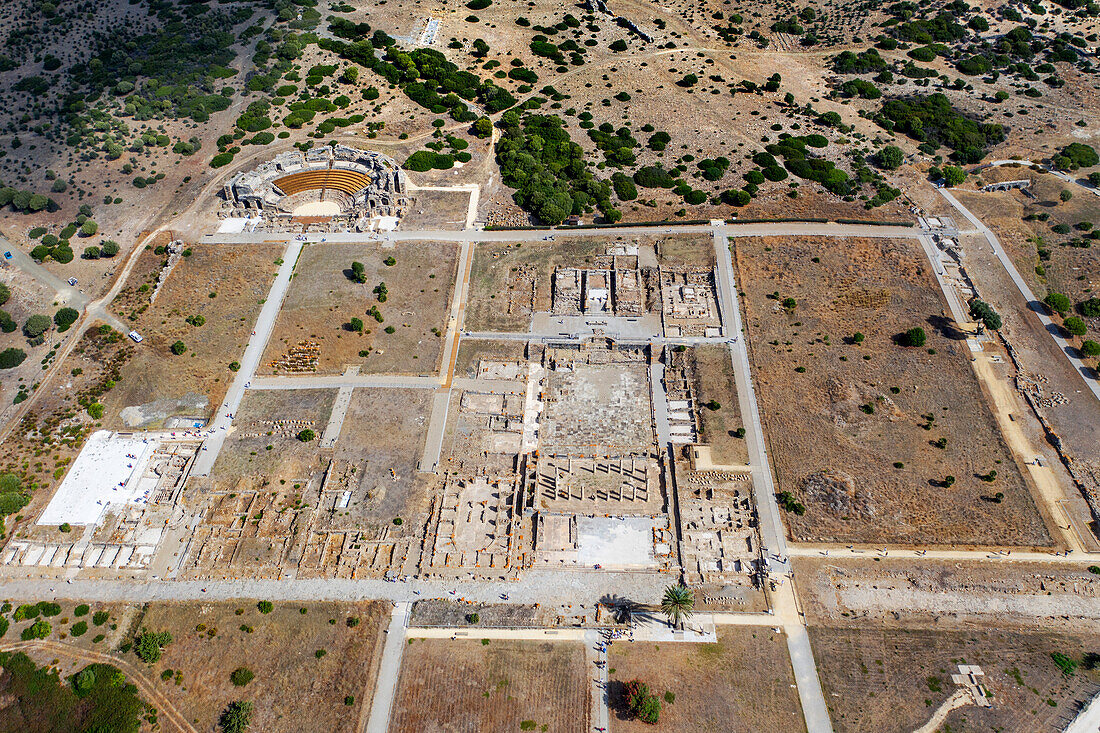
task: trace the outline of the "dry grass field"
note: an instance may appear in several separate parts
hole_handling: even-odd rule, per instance
[[[434,640],[414,639],[405,648],[400,678],[389,729],[395,733],[478,733],[484,731],[536,730],[551,733],[583,733],[588,730],[589,703],[590,699],[583,647],[578,643],[515,642],[494,640],[487,644],[477,641]],[[526,721],[533,721],[534,727],[521,727]]]
[[[608,657],[612,700],[612,733],[640,733],[647,731],[754,733],[761,731],[802,732],[805,728],[784,636],[766,628],[731,628],[722,630],[717,644],[690,644],[618,643],[611,646]],[[652,692],[663,697],[659,724],[652,725],[628,718],[622,694],[622,684],[633,679],[639,679],[648,684]],[[671,703],[665,693],[673,695]]]
[[[958,688],[950,681],[959,664],[976,664],[982,668],[992,707],[982,709],[970,704],[950,713],[940,731],[1001,731],[1011,733],[1058,730],[1075,714],[1075,704],[1094,694],[1100,675],[1079,665],[1072,675],[1064,675],[1050,655],[1059,653],[1080,664],[1086,654],[1094,652],[1100,639],[1094,634],[1021,633],[992,630],[946,631],[942,629],[904,630],[817,628],[810,628],[811,641],[834,726],[838,733],[909,733],[929,720],[933,712]]]
[[[261,364],[261,373],[275,373],[272,363],[284,356],[289,349],[305,341],[320,344],[317,373],[342,373],[348,365],[360,365],[364,373],[398,373],[427,374],[437,371],[456,265],[456,247],[449,244],[407,242],[392,250],[373,244],[313,244],[303,252]],[[364,265],[366,283],[358,284],[351,279],[351,266],[356,260]],[[353,316],[364,322],[364,333],[353,332],[349,325]],[[367,312],[374,307],[383,316],[381,322]],[[387,289],[384,303],[377,289],[383,282]]]
[[[400,220],[400,230],[462,230],[465,224],[470,200],[470,192],[463,192],[422,190],[413,192],[413,202],[408,213]]]
[[[740,412],[735,380],[729,349],[722,345],[697,346],[694,350],[696,388],[700,407],[699,411],[702,427],[701,440],[711,447],[711,457],[717,464],[744,464],[748,462],[747,448],[743,437],[737,437],[736,432],[744,426]],[[704,405],[713,400],[719,404],[719,409],[713,411]]]
[[[138,288],[152,280],[165,258],[149,252],[141,252],[137,276],[116,300],[118,315],[145,337],[124,370],[124,378],[104,397],[106,426],[156,428],[172,415],[209,416],[221,401],[233,376],[228,365],[241,358],[262,304],[268,294],[283,248],[277,244],[220,246],[199,244],[190,246],[192,254],[179,260],[151,306],[143,308],[152,292],[138,293]],[[121,416],[120,411],[129,406],[145,406],[138,415]],[[169,347],[181,340],[188,349],[181,355],[172,354]],[[200,315],[206,322],[200,326],[190,325],[186,319]],[[204,397],[207,405],[195,410]]]
[[[173,641],[165,648],[162,659],[148,668],[158,687],[198,730],[213,730],[220,712],[233,700],[249,700],[255,705],[251,730],[296,732],[305,730],[360,731],[371,701],[382,639],[383,605],[376,603],[275,603],[271,613],[261,614],[254,600],[235,603],[197,604],[151,604],[138,626],[171,633]],[[244,667],[255,675],[251,682],[238,688],[229,680],[232,671]],[[124,658],[145,667],[132,653]]]
[[[803,541],[1048,545],[1051,541],[1018,468],[1005,444],[968,363],[966,342],[954,339],[943,313],[947,310],[919,245],[912,240],[786,239],[739,239],[735,246],[757,391],[779,491],[788,491],[808,508],[804,516],[787,515],[791,537]],[[928,335],[924,348],[902,347],[895,342],[899,333],[921,326]],[[791,309],[781,304],[789,297],[796,301]]]
[[[233,419],[234,431],[229,434],[213,468],[212,475],[219,486],[232,488],[241,477],[259,477],[270,483],[277,480],[294,481],[307,478],[318,464],[317,445],[329,418],[336,392],[331,389],[300,390],[247,391]],[[304,443],[294,436],[304,429],[314,430],[315,439]]]

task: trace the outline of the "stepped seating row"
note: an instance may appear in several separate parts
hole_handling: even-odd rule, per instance
[[[366,175],[359,172],[335,169],[318,170],[297,172],[275,180],[274,184],[287,195],[293,195],[310,189],[334,189],[352,195],[370,185],[371,179]]]

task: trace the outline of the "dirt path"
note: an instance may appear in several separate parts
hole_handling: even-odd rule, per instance
[[[145,677],[142,671],[125,661],[113,656],[88,650],[83,650],[57,642],[45,641],[23,641],[0,645],[0,650],[17,652],[36,651],[44,651],[81,662],[109,664],[120,669],[138,689],[144,699],[154,705],[171,722],[175,729],[188,733],[197,733],[196,729],[192,727],[166,696],[156,689],[155,684]]]
[[[957,691],[942,704],[933,714],[930,720],[913,733],[935,733],[946,719],[950,712],[956,709],[970,704],[970,694],[967,690],[963,689]]]

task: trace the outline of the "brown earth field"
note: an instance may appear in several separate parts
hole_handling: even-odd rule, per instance
[[[464,228],[470,200],[470,193],[466,191],[440,191],[418,190],[412,192],[413,201],[409,210],[400,222],[400,230],[460,230]]]
[[[192,255],[180,259],[150,306],[148,300],[154,290],[157,275],[166,258],[150,250],[141,252],[132,275],[112,306],[117,315],[145,337],[122,372],[123,377],[104,397],[106,427],[158,427],[166,417],[178,414],[209,417],[222,399],[234,374],[228,366],[241,357],[263,303],[269,291],[283,247],[273,244],[232,246],[197,244],[189,245]],[[120,413],[125,407],[149,406],[128,422]],[[170,352],[170,346],[181,340],[188,350],[179,356]],[[189,325],[187,318],[200,315],[206,322],[200,326]],[[204,397],[207,405],[195,409]],[[147,292],[138,290],[148,284]]]
[[[721,464],[745,464],[749,461],[745,439],[736,437],[735,432],[743,427],[730,352],[725,346],[709,345],[694,348],[696,392],[698,399],[702,433],[701,440],[711,447],[711,455],[713,462]],[[718,410],[712,410],[705,405],[713,400],[719,404]]]
[[[305,341],[320,344],[317,373],[342,373],[348,365],[360,365],[363,373],[396,373],[429,374],[437,371],[456,266],[456,248],[449,244],[406,242],[391,250],[376,244],[312,244],[302,254],[259,370],[268,374],[277,372],[272,363],[283,357],[289,349]],[[366,282],[360,285],[350,279],[353,261],[364,263]],[[364,321],[364,333],[354,333],[348,325],[353,316]],[[374,306],[383,315],[382,323],[366,312]],[[384,282],[387,292],[384,303],[375,289]],[[384,264],[391,256],[396,263],[391,266]]]
[[[261,477],[268,483],[281,479],[289,481],[307,478],[319,464],[317,445],[327,423],[337,391],[332,389],[312,389],[308,390],[248,390],[233,418],[234,430],[228,435],[212,470],[212,476],[220,487],[231,488],[243,477]],[[306,443],[295,437],[304,429],[311,429],[316,436]]]
[[[805,515],[786,514],[790,535],[798,541],[1048,545],[1052,542],[1021,474],[1001,436],[969,364],[965,341],[953,339],[945,304],[917,242],[887,239],[755,238],[737,240],[735,247],[757,392],[778,488],[806,506]],[[928,335],[923,348],[903,347],[894,342],[897,335],[919,325]],[[797,301],[792,311],[780,304],[787,297]],[[865,334],[862,343],[855,343],[855,333]]]
[[[139,667],[147,667],[158,687],[198,730],[213,730],[221,712],[231,700],[248,700],[255,706],[251,729],[269,731],[360,731],[369,711],[382,639],[383,604],[374,603],[275,603],[271,613],[261,614],[256,602],[201,604],[150,604],[136,627],[173,635],[157,664],[145,665],[130,652],[123,657]],[[245,686],[237,687],[230,680],[231,672],[243,666],[255,675]]]
[[[611,733],[640,733],[644,731],[661,731],[751,733],[759,731],[804,732],[805,727],[784,637],[768,628],[730,628],[721,630],[716,644],[682,644],[620,643],[611,645],[608,657],[612,714]],[[652,725],[631,718],[623,698],[624,684],[638,678],[661,698],[662,707],[658,724]]]
[[[967,705],[950,712],[939,731],[997,731],[1017,733],[1062,729],[1081,704],[1094,695],[1100,676],[1096,669],[1084,669],[1094,657],[1100,638],[1094,634],[1023,633],[995,630],[946,631],[942,629],[893,630],[811,627],[809,632],[832,722],[838,733],[908,733],[926,723],[938,707],[959,689],[950,679],[960,664],[979,665],[984,673],[981,682],[989,692],[990,708]],[[1066,676],[1052,658],[1053,654],[1065,655],[1075,666],[1073,673]]]
[[[410,639],[405,651],[389,730],[398,733],[480,733],[484,731],[538,730],[582,733],[588,730],[589,704],[590,699],[583,647],[578,643],[544,643],[491,640],[487,645],[479,641]],[[521,727],[525,721],[533,721],[535,727]]]
[[[335,460],[345,460],[357,466],[358,492],[354,491],[349,510],[352,516],[373,521],[378,528],[387,526],[391,535],[402,530],[390,521],[396,517],[411,517],[426,509],[425,478],[416,471],[421,459],[434,391],[421,389],[355,389],[334,452]]]

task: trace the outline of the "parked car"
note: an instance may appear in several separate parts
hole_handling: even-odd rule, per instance
[[[128,337],[136,343],[139,343],[143,341],[143,337],[136,331],[132,331],[128,333]]]
[[[78,282],[77,278],[73,277],[70,277],[67,282],[71,286],[75,286],[79,283]]]
[[[4,254],[4,258],[7,259],[11,259],[12,255],[11,251],[5,251]]]

